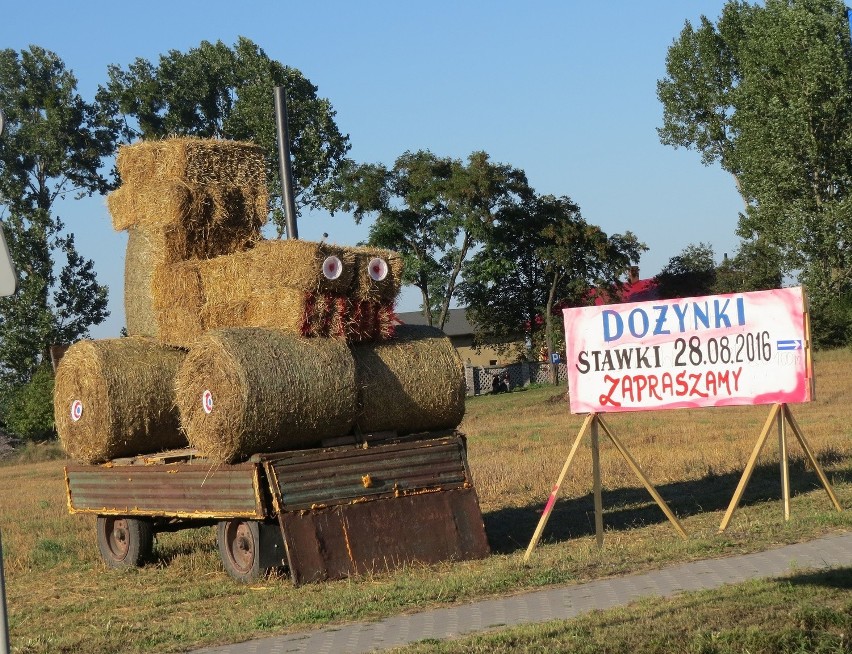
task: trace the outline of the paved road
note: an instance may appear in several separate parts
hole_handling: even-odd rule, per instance
[[[726,584],[787,574],[797,569],[817,569],[852,565],[852,533],[756,553],[676,565],[656,571],[525,593],[518,595],[389,618],[375,622],[349,624],[225,646],[197,650],[195,654],[266,654],[305,653],[313,654],[364,653],[399,646],[427,638],[443,639],[501,627],[575,617],[595,609],[605,609],[624,605],[636,599],[651,596],[670,596],[681,592],[716,588]]]

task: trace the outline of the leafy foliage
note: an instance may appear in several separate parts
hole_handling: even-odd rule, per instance
[[[56,54],[34,46],[19,54],[12,50],[0,50],[0,102],[6,116],[6,129],[0,141],[0,210],[10,252],[18,277],[18,295],[0,299],[0,388],[4,394],[29,382],[43,360],[49,344],[69,342],[88,335],[89,326],[101,323],[107,315],[107,287],[98,284],[92,262],[81,257],[76,249],[73,234],[67,232],[62,221],[52,213],[55,200],[68,194],[78,197],[111,189],[111,181],[100,173],[103,158],[113,153],[118,126],[99,105],[85,102],[76,92],[76,80]]]
[[[698,245],[690,244],[679,254],[671,258],[664,268],[654,279],[657,284],[661,298],[675,298],[706,295],[712,293],[716,280],[716,270],[713,249],[710,244],[700,243]]]
[[[4,409],[4,420],[7,431],[25,440],[38,441],[50,440],[56,437],[53,410],[53,398],[54,380],[52,371],[49,366],[41,365],[28,382],[15,388],[6,402]]]
[[[358,223],[367,215],[376,215],[369,236],[370,244],[396,250],[405,257],[406,271],[403,281],[420,289],[424,314],[428,323],[443,329],[451,302],[457,293],[458,280],[462,277],[471,251],[484,239],[491,225],[504,212],[510,210],[522,199],[532,194],[523,171],[504,164],[492,163],[485,152],[473,152],[465,162],[447,157],[439,157],[428,151],[404,152],[390,169],[380,164],[351,165],[336,200],[337,207],[353,212]]]
[[[783,273],[795,273],[807,287],[816,307],[827,307],[852,290],[852,65],[852,46],[846,7],[840,0],[768,0],[762,5],[730,0],[716,25],[703,17],[697,29],[688,23],[667,54],[667,77],[658,83],[658,95],[664,107],[663,127],[659,131],[662,143],[698,149],[705,163],[717,162],[734,175],[746,205],[737,229],[742,237],[774,249]]]
[[[534,198],[503,213],[489,231],[481,249],[475,254],[466,270],[461,296],[469,307],[468,317],[477,325],[477,336],[481,341],[494,342],[521,341],[531,348],[544,344],[553,353],[561,321],[552,319],[556,307],[583,305],[593,301],[592,289],[614,293],[620,285],[619,279],[646,248],[632,233],[609,235],[582,219],[579,207],[570,198],[549,196]]]
[[[251,39],[240,37],[234,47],[206,41],[184,53],[173,49],[160,57],[157,64],[138,58],[125,69],[113,64],[108,68],[109,82],[98,90],[97,99],[123,118],[124,139],[159,138],[178,135],[253,141],[266,152],[269,185],[274,219],[280,237],[286,229],[282,208],[273,96],[275,86],[284,86],[287,94],[289,134],[296,202],[299,207],[326,207],[325,195],[335,186],[335,177],[350,147],[348,136],[341,134],[334,120],[335,112],[328,100],[317,96],[317,88],[297,70],[270,59]]]

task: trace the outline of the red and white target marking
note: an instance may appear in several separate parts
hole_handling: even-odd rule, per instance
[[[70,411],[71,420],[75,422],[80,420],[82,416],[83,412],[83,403],[79,400],[74,400],[71,404]]]
[[[213,409],[213,396],[211,390],[205,390],[202,394],[202,407],[205,413],[210,414]]]
[[[388,265],[383,259],[376,257],[371,259],[368,265],[368,271],[371,278],[375,281],[381,281],[386,278],[388,271]]]
[[[330,280],[335,280],[339,278],[343,270],[343,265],[341,260],[337,256],[331,255],[326,258],[323,263],[323,275]]]

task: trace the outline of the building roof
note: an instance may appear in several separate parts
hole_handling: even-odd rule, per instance
[[[462,308],[449,309],[447,319],[443,331],[448,336],[456,336],[469,335],[474,333],[474,328],[467,319],[466,314],[466,309]],[[402,324],[421,325],[427,324],[425,316],[419,311],[409,312],[398,313],[397,317]],[[437,320],[438,315],[433,315],[433,320]]]

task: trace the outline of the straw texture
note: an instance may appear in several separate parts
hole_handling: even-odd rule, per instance
[[[54,392],[55,421],[60,440],[69,456],[81,462],[96,463],[117,457],[156,452],[186,446],[187,440],[180,430],[173,389],[176,371],[185,356],[185,352],[142,337],[79,341],[68,349],[57,368]]]
[[[255,453],[275,451],[318,445],[322,439],[349,433],[356,409],[355,364],[345,343],[337,339],[304,339],[276,329],[243,328],[215,330],[207,333],[193,345],[176,378],[176,394],[182,425],[191,444],[212,460],[226,462],[241,460]]]
[[[356,375],[359,391],[359,414],[355,424],[363,432],[395,430],[401,434],[453,428],[459,425],[464,415],[465,384],[463,366],[457,352],[443,332],[436,328],[425,326],[399,325],[392,340],[351,346],[356,364]]]

